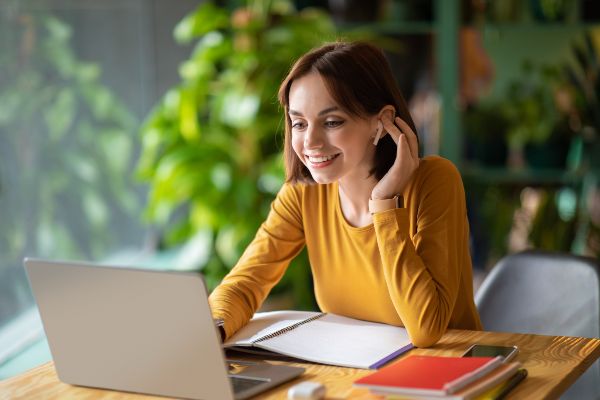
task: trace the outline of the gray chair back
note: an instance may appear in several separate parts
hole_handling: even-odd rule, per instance
[[[600,337],[600,268],[594,259],[568,254],[531,250],[507,256],[500,260],[483,282],[475,297],[475,301],[485,330],[491,331],[528,333],[596,338]],[[600,362],[595,362],[583,376],[564,394],[563,399],[600,399]]]

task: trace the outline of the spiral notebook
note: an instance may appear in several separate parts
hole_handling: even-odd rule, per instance
[[[233,336],[224,344],[224,348],[253,352],[257,350],[264,350],[307,361],[338,366],[365,369],[377,369],[398,356],[413,348],[405,328],[378,323],[363,321],[328,313],[295,311],[275,311],[273,312],[257,313],[248,324]]]

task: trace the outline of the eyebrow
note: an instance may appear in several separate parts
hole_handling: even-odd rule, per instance
[[[329,112],[339,110],[339,107],[335,106],[331,106],[333,107],[330,107],[320,111],[318,114],[320,116],[329,113]],[[288,112],[288,114],[297,116],[301,116],[304,115],[300,112],[295,110],[290,109]]]

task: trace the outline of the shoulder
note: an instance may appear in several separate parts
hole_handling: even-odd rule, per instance
[[[294,208],[298,210],[302,213],[310,213],[330,207],[335,204],[337,197],[337,187],[335,183],[327,184],[285,183],[280,190],[277,196],[277,202],[284,205],[288,208]]]
[[[272,209],[283,218],[300,222],[317,216],[324,210],[333,207],[337,192],[334,184],[316,184],[294,183],[284,183],[272,205]]]
[[[457,184],[459,183],[462,187],[462,179],[460,173],[456,167],[451,161],[439,156],[428,156],[421,159],[418,171],[418,179],[422,185],[432,185],[439,186],[437,185]]]
[[[444,158],[437,156],[427,156],[422,159],[416,176],[413,184],[415,201],[420,204],[443,208],[447,208],[449,204],[457,202],[464,203],[465,199],[465,191],[460,173],[454,164],[450,161]]]
[[[283,219],[289,222],[295,222],[299,225],[302,220],[302,210],[303,188],[301,184],[284,183],[279,190],[274,200],[271,205],[271,212]]]
[[[276,197],[276,201],[280,203],[287,204],[300,204],[303,196],[303,184],[295,184],[285,182],[281,187]]]

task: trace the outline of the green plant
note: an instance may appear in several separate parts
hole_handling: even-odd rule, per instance
[[[600,218],[595,205],[599,196],[598,176],[600,176],[600,128],[600,58],[591,33],[586,31],[579,40],[575,41],[572,46],[575,63],[567,64],[562,68],[567,85],[564,90],[564,108],[569,117],[569,121],[574,130],[579,134],[578,138],[579,152],[574,153],[573,162],[581,166],[582,170],[589,172],[582,186],[581,195],[584,200],[580,202],[579,217],[575,247],[580,251],[600,258]]]
[[[101,71],[97,64],[79,61],[70,46],[72,31],[67,24],[49,14],[25,12],[18,2],[0,8],[0,146],[0,267],[0,279],[3,309],[10,302],[28,298],[27,282],[21,276],[23,256],[99,259],[127,239],[128,232],[118,232],[114,227],[135,219],[139,201],[134,190],[134,182],[127,172],[131,170],[136,126],[136,120],[100,80]]]
[[[119,242],[108,228],[114,223],[133,214],[137,207],[132,181],[127,179],[126,172],[132,160],[132,133],[136,125],[135,119],[110,91],[100,81],[100,68],[94,63],[78,61],[69,44],[72,33],[68,25],[49,15],[37,16],[21,14],[9,20],[2,31],[5,38],[10,38],[9,48],[1,52],[0,64],[7,77],[15,77],[2,83],[0,91],[0,133],[4,166],[11,166],[21,179],[16,188],[3,187],[2,198],[13,203],[0,207],[3,240],[12,244],[11,257],[20,258],[26,247],[16,245],[27,243],[28,250],[44,253],[66,251],[74,256],[101,257],[108,243]],[[85,243],[81,240],[87,234],[94,235],[94,240]],[[63,218],[63,213],[70,213],[73,218]],[[110,213],[106,203],[114,207]]]
[[[575,238],[577,225],[577,217],[576,196],[573,190],[569,188],[563,188],[559,189],[552,189],[540,190],[540,203],[531,226],[529,237],[530,242],[535,248],[566,252],[570,252]]]
[[[527,143],[540,144],[547,140],[562,117],[557,109],[554,99],[554,93],[555,83],[559,73],[557,68],[548,66],[537,70],[531,63],[525,63],[523,67],[523,76],[513,82],[508,86],[504,101],[502,102],[501,111],[509,122],[509,127],[507,133],[509,147],[522,149]]]
[[[139,165],[140,176],[152,184],[146,217],[168,227],[163,245],[170,246],[182,243],[198,235],[208,238],[209,256],[205,264],[196,265],[205,274],[209,287],[213,288],[237,261],[269,211],[269,206],[283,182],[283,168],[281,155],[283,122],[276,96],[279,84],[295,59],[324,40],[333,40],[336,29],[326,13],[314,9],[294,10],[289,1],[275,0],[271,1],[252,1],[231,13],[208,2],[183,19],[175,29],[175,38],[182,43],[197,42],[193,53],[180,67],[181,83],[167,93],[148,118],[142,129],[143,150]],[[301,259],[286,274],[282,287],[293,291],[297,306],[307,308],[313,306],[312,293],[306,259]]]
[[[573,43],[572,48],[576,64],[568,64],[563,67],[563,72],[568,85],[565,89],[563,107],[568,115],[574,128],[580,132],[585,148],[586,163],[595,167],[600,166],[599,158],[591,156],[600,149],[600,58],[589,32],[582,34],[582,39]]]

